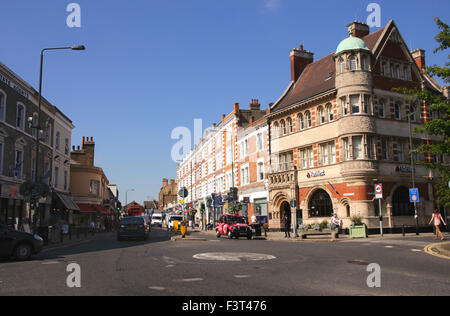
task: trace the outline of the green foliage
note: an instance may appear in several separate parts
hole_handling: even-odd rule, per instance
[[[450,155],[450,103],[448,99],[442,95],[428,90],[424,90],[399,88],[393,90],[406,95],[405,99],[406,103],[417,107],[423,104],[427,104],[432,115],[432,119],[426,122],[421,126],[414,130],[414,134],[425,134],[429,136],[437,136],[441,141],[428,144],[422,144],[412,152],[422,154],[424,160],[418,163],[432,170],[437,170],[439,174],[438,184],[436,186],[436,193],[435,201],[438,205],[443,206],[450,207],[450,191],[447,184],[450,180],[450,166],[434,162],[434,156]],[[440,45],[433,51],[436,52],[448,50],[450,42],[450,31],[449,26],[438,18],[434,19],[441,32],[435,38]],[[425,69],[429,75],[439,77],[446,83],[450,83],[450,62],[446,62],[445,67],[434,65]],[[450,55],[448,57],[450,61]]]
[[[358,216],[354,215],[356,216],[352,216],[350,219],[352,223],[352,226],[358,226],[363,224],[362,219],[362,217]]]
[[[324,220],[324,222],[323,220],[321,224],[320,222],[320,230],[322,230],[327,229],[329,224],[327,220]]]

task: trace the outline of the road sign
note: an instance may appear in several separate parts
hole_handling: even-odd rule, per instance
[[[419,192],[417,188],[413,188],[409,189],[410,198],[410,202],[413,203],[418,203],[420,201],[419,198]]]
[[[376,184],[375,187],[375,199],[383,199],[383,189],[382,184]]]

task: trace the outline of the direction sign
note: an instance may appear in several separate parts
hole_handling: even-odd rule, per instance
[[[410,190],[409,188],[410,198],[410,202],[413,203],[418,203],[420,201],[419,198],[419,193],[418,188],[411,188]]]
[[[376,184],[375,187],[375,199],[383,199],[383,189],[382,184]]]

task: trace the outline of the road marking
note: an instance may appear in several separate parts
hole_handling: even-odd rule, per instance
[[[411,249],[412,252],[422,252],[422,250],[416,249]]]
[[[153,290],[160,291],[164,291],[165,289],[165,287],[153,286],[151,286],[148,288]]]
[[[42,265],[50,265],[55,264],[59,264],[62,262],[51,261],[49,262],[43,262]]]
[[[166,268],[170,268],[175,267],[175,265],[167,265]]]
[[[196,282],[203,281],[203,279],[201,278],[187,278],[189,279],[173,280],[176,282]]]
[[[385,248],[389,248],[390,249],[395,247],[392,246],[385,246]]]
[[[242,278],[247,278],[251,276],[249,275],[235,275],[234,277],[239,279]]]

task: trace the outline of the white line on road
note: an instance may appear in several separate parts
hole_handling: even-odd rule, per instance
[[[203,281],[203,279],[201,278],[190,278],[188,279],[174,280],[174,282],[194,282]]]
[[[62,262],[51,261],[49,262],[44,262],[41,264],[46,265],[59,264]]]
[[[164,291],[165,289],[165,287],[153,286],[151,286],[148,288],[153,290],[160,291]]]
[[[422,252],[422,250],[416,249],[411,249],[412,252]]]
[[[240,278],[247,278],[251,276],[249,275],[235,275],[234,277],[239,279]]]
[[[390,249],[395,247],[392,246],[385,246],[385,248],[389,248]]]

